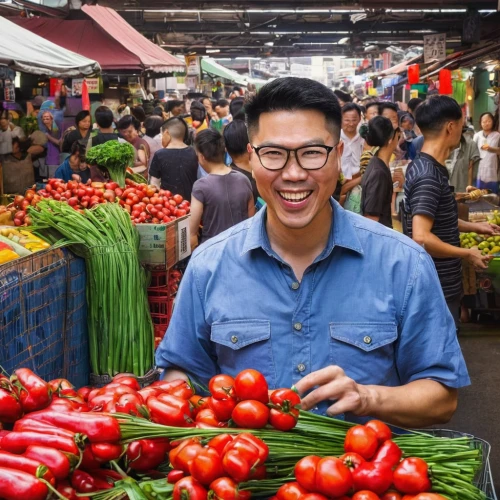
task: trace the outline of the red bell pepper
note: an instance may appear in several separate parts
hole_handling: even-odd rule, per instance
[[[22,407],[25,412],[31,412],[43,409],[48,406],[51,401],[51,396],[52,392],[48,383],[36,375],[29,369],[26,368],[16,369],[11,379],[11,381],[18,390],[21,404]]]
[[[150,387],[159,388],[167,393],[186,400],[191,398],[195,394],[192,388],[186,380],[178,379],[169,382],[163,381],[157,381],[153,383]]]
[[[74,455],[68,454],[53,448],[34,445],[28,447],[23,456],[35,460],[48,467],[54,476],[58,481],[67,478],[72,470],[78,463],[78,457]]]
[[[15,454],[5,451],[0,451],[0,467],[8,468],[26,472],[36,477],[41,464],[40,462],[24,456]],[[53,485],[55,484],[55,477],[48,467],[44,467],[46,469],[40,477],[41,477]]]
[[[107,462],[119,459],[123,452],[123,446],[118,444],[112,443],[92,443],[90,446],[91,451],[96,460],[103,462]]]
[[[90,443],[86,445],[82,455],[81,464],[81,468],[88,470],[92,469],[96,469],[101,466],[102,462],[98,460],[93,454],[91,450],[91,445]]]
[[[83,387],[77,390],[77,392],[84,401],[88,402],[88,397],[90,393],[92,390],[90,387],[86,386]]]
[[[383,463],[389,465],[391,468],[394,467],[400,463],[402,456],[402,451],[399,447],[394,441],[390,440],[386,440],[380,447],[372,460],[373,462],[378,463]]]
[[[193,438],[183,440],[180,444],[170,451],[169,455],[169,459],[172,466],[175,469],[183,470],[185,473],[189,474],[190,463],[192,460],[203,448],[197,439]]]
[[[170,444],[168,439],[158,438],[160,439],[146,439],[135,441],[129,444],[126,454],[128,466],[134,470],[142,472],[154,469],[160,465],[165,460],[167,452],[170,450]]]
[[[53,426],[30,418],[27,416],[18,421],[14,424],[13,431],[18,432],[30,431],[35,432],[74,439],[76,435],[79,439],[84,439],[84,437],[71,431]]]
[[[0,422],[8,423],[12,423],[22,417],[23,411],[20,403],[16,394],[4,388],[0,388]]]
[[[84,471],[80,470],[75,470],[72,474],[70,480],[72,487],[79,493],[89,493],[101,490],[102,489],[111,489],[114,485],[100,478],[96,478]]]
[[[22,499],[37,500],[45,500],[48,494],[48,487],[38,479],[32,475],[26,472],[0,467],[0,498],[7,500],[18,500]]]
[[[73,383],[72,385],[67,379],[61,378],[57,378],[59,379],[54,379],[48,382],[49,387],[52,391],[52,393],[57,394],[62,390],[70,389],[74,389]]]
[[[146,403],[151,416],[151,420],[156,423],[169,426],[186,427],[187,425],[192,423],[189,401],[169,394],[161,394],[156,398],[151,396]]]
[[[11,432],[2,439],[2,449],[15,453],[23,453],[31,445],[37,445],[51,447],[66,452],[74,454],[79,454],[80,450],[76,442],[76,438],[70,438],[29,431],[24,431],[22,432]]]
[[[63,414],[55,411],[47,410],[45,411],[37,412],[30,415],[30,418],[66,429],[75,432],[79,432],[88,437],[91,442],[114,442],[120,440],[121,434],[118,420],[110,416],[90,412],[86,413],[71,412]]]

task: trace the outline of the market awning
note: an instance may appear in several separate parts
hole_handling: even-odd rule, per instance
[[[201,65],[202,71],[212,76],[220,78],[226,79],[237,84],[247,86],[247,81],[243,76],[236,72],[226,68],[218,63],[212,58],[205,57],[201,59]]]
[[[184,63],[144,37],[134,29],[120,16],[112,9],[102,7],[85,5],[81,9],[92,19],[84,20],[66,20],[42,17],[28,19],[24,18],[12,18],[13,22],[50,41],[84,56],[97,60],[104,71],[151,71],[157,73],[168,73],[185,71]]]
[[[0,39],[0,64],[16,70],[39,75],[46,75],[54,77],[72,77],[93,75],[100,72],[100,66],[96,61],[71,51],[41,37],[1,16],[0,19],[0,31],[2,35]]]

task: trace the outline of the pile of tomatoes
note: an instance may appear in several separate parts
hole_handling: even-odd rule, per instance
[[[15,226],[30,225],[31,221],[27,213],[27,207],[36,205],[41,199],[52,199],[65,202],[77,210],[91,208],[101,203],[118,202],[130,215],[133,223],[167,223],[184,216],[190,212],[190,203],[177,194],[173,194],[169,191],[160,189],[153,185],[139,184],[127,179],[125,189],[120,188],[116,182],[95,182],[84,184],[73,180],[66,183],[59,179],[50,179],[42,190],[37,191],[31,189],[27,190],[24,196],[18,195],[6,209],[12,212]]]
[[[430,492],[431,486],[428,463],[419,458],[402,458],[403,452],[393,440],[390,428],[381,421],[373,420],[364,425],[358,425],[350,428],[346,435],[344,447],[346,453],[340,457],[321,457],[313,455],[305,457],[297,463],[294,470],[296,481],[282,486],[276,494],[276,500],[325,500],[332,498],[339,500],[446,500],[442,496]]]

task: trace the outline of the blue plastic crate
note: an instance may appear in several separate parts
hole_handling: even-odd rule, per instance
[[[19,259],[0,267],[0,364],[8,373],[20,367],[28,367],[46,380],[62,377],[67,378],[77,386],[88,384],[89,374],[89,362],[85,288],[86,288],[85,265],[83,260],[75,257],[67,250],[58,249],[37,253],[32,256]]]

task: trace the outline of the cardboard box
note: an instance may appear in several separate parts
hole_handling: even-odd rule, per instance
[[[176,263],[191,255],[189,224],[189,215],[187,215],[167,224],[136,224],[140,237],[139,257],[141,264],[151,269],[160,270],[164,270],[172,268]]]

